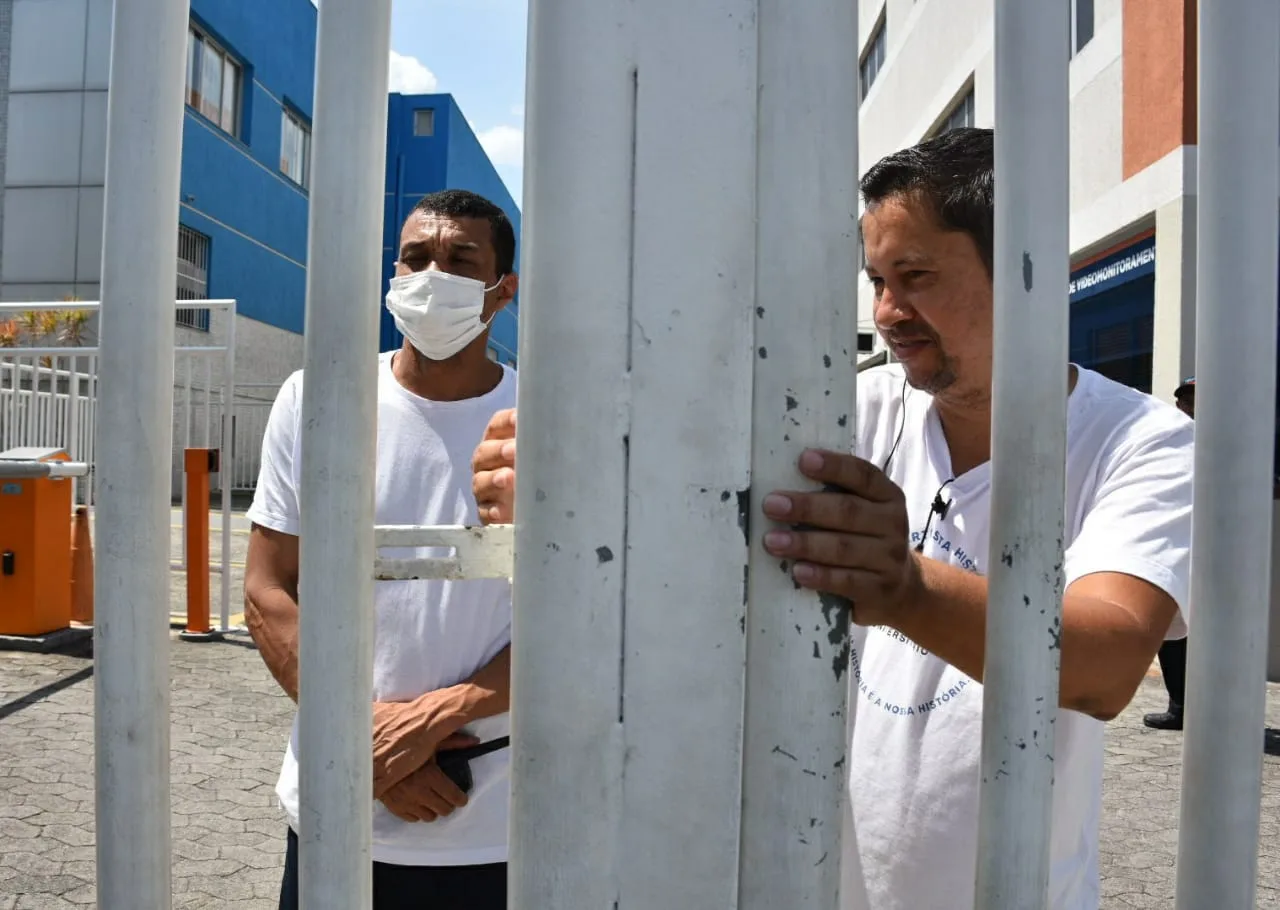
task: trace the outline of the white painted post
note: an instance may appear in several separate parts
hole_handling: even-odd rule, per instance
[[[203,412],[203,430],[201,438],[201,447],[208,448],[212,447],[211,424],[211,415],[213,360],[209,355],[201,358],[204,365]],[[207,510],[210,504],[206,502],[201,506]]]
[[[993,464],[988,614],[985,658],[978,864],[975,906],[988,910],[1030,910],[1046,906],[1060,648],[1067,396],[1069,243],[1068,238],[1068,72],[1070,23],[1068,5],[998,0],[995,7],[996,89],[996,196],[994,278]]]
[[[79,356],[74,354],[69,357],[67,413],[68,454],[71,459],[85,459],[85,453],[81,451],[80,433],[81,429],[79,413],[80,405],[80,389]],[[72,480],[72,506],[79,502],[79,495],[81,488],[79,480]]]
[[[373,495],[376,430],[377,305],[373,290],[379,287],[391,0],[325,0],[319,10],[301,448],[300,623],[300,874],[302,910],[368,910],[372,900],[371,832],[372,816]]]
[[[755,493],[799,483],[794,462],[805,444],[849,447],[853,405],[855,313],[841,293],[854,285],[856,192],[854,10],[824,0],[814,12],[745,0],[694,4],[657,0],[639,14],[620,0],[542,0],[531,7],[520,409],[516,546],[511,887],[513,907],[836,907],[844,752],[844,617],[795,592],[778,564],[750,546]],[[751,728],[746,775],[772,793],[744,790],[744,723]],[[749,615],[748,595],[761,598],[758,613]]]
[[[235,392],[235,329],[237,308],[234,301],[224,311],[227,324],[225,343],[222,418],[220,432],[220,464],[219,480],[221,499],[222,524],[221,531],[221,571],[220,630],[225,631],[229,630],[231,590],[232,586],[231,565],[233,459],[232,455],[234,426],[233,415]]]
[[[103,242],[100,376],[95,467],[103,481],[98,492],[95,573],[95,712],[97,897],[98,907],[165,910],[171,903],[169,784],[169,632],[166,613],[169,599],[169,531],[172,440],[174,318],[183,97],[189,5],[185,0],[116,0],[109,83]]]
[[[1280,6],[1272,0],[1212,0],[1199,5],[1200,48],[1197,311],[1197,391],[1192,590],[1176,905],[1181,910],[1245,910],[1254,906],[1256,889],[1272,533],[1271,486],[1276,357],[1278,212],[1280,188],[1280,49]]]
[[[512,780],[509,871],[510,907],[590,910],[617,906],[623,768],[622,691],[629,427],[628,370],[630,363],[636,57],[631,0],[533,0],[529,12],[525,187],[522,217],[522,313],[519,337],[519,453],[513,631]]]
[[[760,84],[756,174],[755,344],[751,495],[752,529],[764,523],[758,504],[771,490],[812,487],[797,471],[797,460],[805,446],[852,452],[855,400],[858,271],[858,8],[847,0],[759,0],[758,80]],[[739,909],[746,910],[810,907],[834,910],[839,906],[842,828],[847,796],[849,617],[845,604],[796,589],[784,568],[761,547],[762,533],[753,530],[747,620],[747,683]]]
[[[756,251],[758,4],[755,0],[656,0],[635,9],[629,28],[637,71],[629,312],[619,312],[629,326],[630,417],[624,536],[620,719],[625,750],[617,873],[621,908],[732,907],[738,902],[746,658],[753,389]],[[552,358],[532,350],[521,362]],[[698,832],[694,837],[671,837],[673,831]]]

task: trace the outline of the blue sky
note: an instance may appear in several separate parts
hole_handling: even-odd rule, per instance
[[[410,93],[433,91],[447,92],[453,95],[518,203],[522,197],[522,171],[527,0],[394,0],[392,26],[391,91]]]

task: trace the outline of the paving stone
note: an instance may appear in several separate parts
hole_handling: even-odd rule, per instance
[[[187,910],[275,910],[287,830],[273,792],[295,707],[278,689],[253,649],[232,643],[198,644],[172,641],[171,788],[174,908]],[[18,708],[0,720],[0,910],[76,908],[92,905],[95,895],[93,752],[91,661],[77,657],[0,653],[0,704]],[[1168,908],[1173,907],[1181,767],[1182,734],[1149,730],[1140,724],[1143,712],[1163,709],[1166,699],[1159,676],[1147,677],[1130,707],[1107,727],[1100,851],[1102,908]],[[1257,908],[1280,910],[1280,755],[1265,756]],[[1268,725],[1280,729],[1280,685],[1268,690]],[[36,690],[79,673],[82,677],[47,699],[30,698]]]

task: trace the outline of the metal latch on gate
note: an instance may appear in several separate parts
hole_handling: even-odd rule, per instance
[[[513,575],[514,553],[514,525],[494,525],[489,526],[377,526],[374,530],[375,550],[391,549],[446,548],[453,550],[453,556],[404,558],[385,558],[375,553],[375,580],[448,580],[509,578]]]

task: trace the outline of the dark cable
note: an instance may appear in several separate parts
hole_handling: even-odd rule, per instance
[[[946,487],[953,483],[954,478],[950,478],[943,482],[936,492],[929,510],[925,525],[920,538],[915,548],[916,553],[922,553],[929,533],[934,515],[938,515],[940,520],[945,521],[947,513],[954,500],[949,499],[944,502],[942,494]]]
[[[906,378],[904,377],[901,394],[900,418],[899,425],[896,437],[889,454],[882,466],[882,471],[887,473],[889,465],[902,439],[905,427],[906,415],[906,401],[908,385]]]

